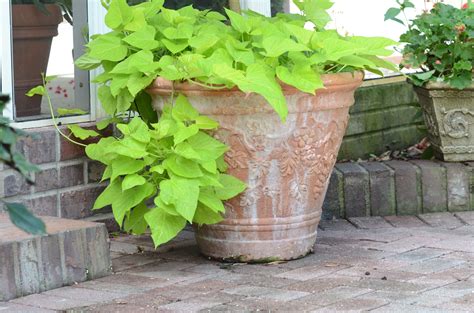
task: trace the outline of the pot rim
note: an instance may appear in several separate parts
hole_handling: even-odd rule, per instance
[[[186,93],[188,92],[192,93],[197,92],[209,94],[217,94],[233,92],[244,93],[238,87],[218,89],[212,89],[199,85],[186,82],[177,82],[168,80],[158,76],[146,90],[150,94],[157,94],[159,95],[172,93],[173,91],[178,91]],[[323,79],[324,88],[315,91],[317,94],[329,89],[346,88],[349,86],[359,86],[362,82],[365,76],[363,71],[357,71],[355,72],[349,72],[329,74],[325,74],[321,75],[322,81]],[[286,94],[290,94],[297,93],[302,91],[294,87],[279,81],[283,91]]]
[[[12,26],[15,31],[22,31],[28,34],[30,30],[27,28],[36,27],[39,29],[46,27],[51,27],[56,28],[63,20],[62,10],[58,5],[54,4],[45,4],[46,8],[50,14],[48,15],[42,12],[33,4],[13,4],[12,7],[12,14],[15,16],[12,19]]]

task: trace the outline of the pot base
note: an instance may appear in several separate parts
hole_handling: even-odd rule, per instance
[[[246,241],[240,240],[232,241],[228,239],[224,241],[211,237],[207,237],[197,234],[196,239],[200,250],[202,254],[209,258],[223,262],[236,263],[269,263],[279,261],[288,261],[302,258],[313,252],[317,234],[315,233],[306,238],[295,240],[285,240],[277,241],[273,240],[269,241]]]

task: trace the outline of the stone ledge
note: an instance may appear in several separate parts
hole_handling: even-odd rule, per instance
[[[4,301],[19,297],[52,289],[108,275],[111,271],[111,264],[107,229],[102,224],[73,220],[60,219],[53,217],[43,217],[49,235],[35,236],[24,233],[11,224],[6,214],[0,214],[0,301]]]
[[[357,163],[338,163],[333,170],[323,208],[323,219],[375,216],[410,215],[417,215],[426,213],[474,211],[474,163],[450,163],[435,161],[418,160],[418,161],[361,162]]]

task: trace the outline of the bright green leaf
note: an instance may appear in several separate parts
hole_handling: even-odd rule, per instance
[[[289,71],[287,67],[281,66],[277,67],[276,71],[278,78],[287,84],[294,86],[300,90],[311,94],[315,94],[315,90],[325,87],[319,73],[311,68],[311,67],[308,63],[304,66],[295,66],[292,72]]]
[[[219,127],[219,123],[210,118],[206,116],[199,116],[195,118],[196,125],[200,128],[199,129],[211,130],[216,129]]]
[[[126,175],[122,182],[122,190],[124,191],[132,188],[136,186],[142,185],[146,183],[146,179],[142,176],[137,174]]]
[[[118,156],[112,163],[112,175],[111,180],[113,181],[118,177],[124,175],[133,174],[138,172],[143,169],[145,165],[144,161],[140,160],[138,160],[123,156]]]
[[[100,134],[93,130],[85,129],[77,125],[74,124],[66,126],[68,127],[68,128],[74,136],[75,137],[80,139],[83,140],[87,139],[91,137],[96,137],[100,136]]]
[[[225,212],[225,208],[221,199],[219,199],[213,191],[209,189],[203,189],[205,190],[201,190],[199,195],[199,199],[198,201],[206,206],[215,212]]]
[[[160,184],[160,194],[161,198],[165,203],[170,204],[174,204],[178,213],[188,221],[192,222],[197,206],[198,199],[199,195],[199,186],[195,184],[192,180],[176,178],[174,178],[167,180],[163,180]]]
[[[204,161],[208,161],[215,160],[225,153],[229,148],[224,144],[212,137],[203,132],[200,132],[195,135],[189,138],[187,141],[192,148],[199,154],[200,158]]]
[[[193,221],[195,224],[202,225],[209,225],[218,223],[224,220],[224,219],[220,213],[215,212],[212,210],[203,205],[199,205],[196,211]]]
[[[171,215],[158,208],[155,208],[145,214],[145,219],[149,226],[151,230],[153,240],[156,247],[169,241],[175,237],[186,225],[186,221],[183,217]]]
[[[126,0],[112,0],[107,13],[105,17],[105,23],[109,28],[113,29],[117,29],[131,21],[133,17],[133,14],[131,9],[128,5]]]
[[[125,42],[136,48],[144,50],[153,50],[159,47],[159,42],[155,39],[156,31],[154,27],[147,25],[141,29],[125,37],[123,40]]]
[[[221,174],[220,177],[220,183],[224,186],[221,188],[215,188],[215,192],[217,197],[222,200],[228,200],[234,197],[243,192],[246,188],[246,187],[245,183],[244,183],[238,179],[230,175],[225,174]]]
[[[58,116],[73,115],[83,115],[88,114],[88,112],[81,109],[74,109],[58,108],[57,110]]]
[[[145,204],[141,203],[133,209],[127,217],[124,223],[124,230],[131,233],[135,235],[139,235],[144,234],[146,230],[148,225],[147,224],[144,216],[149,210]]]
[[[101,35],[94,40],[89,43],[88,46],[90,50],[89,53],[89,57],[101,60],[115,61],[119,61],[125,58],[128,54],[128,50],[127,46],[123,45],[122,39],[109,33],[105,35]]]
[[[199,116],[199,112],[194,108],[192,106],[184,95],[180,94],[176,98],[175,102],[175,106],[173,107],[172,114],[173,118],[177,121],[183,122],[184,121],[193,121]]]
[[[114,195],[115,198],[112,203],[112,211],[117,222],[121,227],[126,214],[130,211],[130,210],[138,205],[153,195],[156,191],[154,185],[150,183],[146,183],[143,185],[137,186]]]
[[[203,174],[198,164],[194,161],[178,156],[173,156],[168,158],[163,162],[163,166],[167,169],[172,172],[176,175],[187,178],[195,178],[203,176]]]
[[[44,86],[40,85],[42,86],[37,86],[28,91],[26,94],[28,97],[32,97],[36,95],[44,96],[46,93]]]

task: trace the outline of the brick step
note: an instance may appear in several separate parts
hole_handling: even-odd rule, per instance
[[[42,218],[46,225],[48,234],[43,236],[33,236],[23,232],[10,223],[6,214],[0,214],[0,301],[4,301],[19,297],[65,286],[80,282],[105,276],[111,273],[111,264],[108,235],[106,227],[102,224],[76,220],[71,220],[49,217]]]
[[[323,219],[343,218],[373,216],[410,215],[417,215],[427,213],[474,211],[474,163],[451,163],[438,161],[414,160],[412,161],[364,162],[352,163],[337,163],[331,176],[327,194],[323,207]]]

